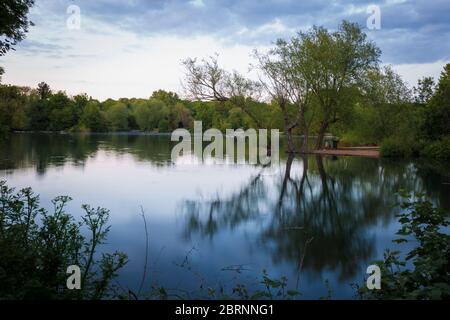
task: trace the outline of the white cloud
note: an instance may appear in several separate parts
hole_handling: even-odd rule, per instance
[[[209,3],[204,0],[183,1],[181,6],[174,1],[162,8],[142,5],[138,0],[119,1],[103,0],[99,3],[106,7],[103,16],[102,5],[88,6],[94,2],[85,2],[81,11],[82,17],[81,30],[68,30],[66,26],[67,15],[65,8],[67,0],[37,1],[32,11],[32,20],[36,23],[22,44],[2,58],[1,63],[7,70],[2,82],[35,87],[41,81],[46,81],[55,89],[65,90],[71,94],[85,92],[98,99],[125,97],[148,97],[154,90],[163,89],[181,92],[180,80],[184,77],[180,61],[188,57],[204,57],[216,53],[220,53],[220,61],[224,68],[237,70],[245,74],[252,60],[250,56],[253,49],[265,50],[261,43],[268,45],[278,37],[286,37],[297,30],[309,27],[311,21],[299,18],[300,11],[282,15],[268,7],[259,15],[268,19],[258,19],[258,23],[251,23],[252,19],[242,7],[212,7],[218,3]],[[434,60],[438,56],[442,61],[419,64],[398,64],[393,67],[413,86],[422,75],[438,77],[448,57],[443,55],[441,47],[433,45],[434,38],[445,39],[445,32],[432,30],[434,36],[398,29],[384,29],[373,36],[377,43],[382,45],[385,61],[392,62],[426,61]],[[203,12],[205,17],[214,17],[207,10],[220,10],[226,18],[216,25],[217,19],[202,19],[185,23],[192,12]],[[364,5],[336,6],[345,14],[361,14]],[[137,19],[136,10],[142,10],[152,12],[142,20]],[[128,19],[137,23],[140,29],[125,28]],[[392,0],[384,2],[387,7],[404,1]],[[273,9],[282,7],[282,3],[278,3]],[[408,50],[413,42],[415,50]],[[300,12],[307,17],[308,11]],[[321,17],[327,17],[328,10]],[[184,10],[182,15],[176,10]],[[330,18],[334,19],[338,15],[334,14]],[[149,21],[149,25],[139,23]],[[119,10],[132,10],[126,13]],[[162,32],[170,29],[174,32]],[[180,28],[187,29],[180,33]],[[439,43],[445,46],[445,41]]]
[[[437,82],[444,67],[447,63],[450,63],[450,61],[437,61],[432,63],[410,64],[404,64],[392,65],[393,69],[397,71],[409,85],[411,87],[417,85],[418,79],[425,77],[433,77],[436,83]]]
[[[101,100],[108,98],[137,97],[147,98],[155,90],[162,89],[175,91],[181,93],[182,89],[180,83],[183,76],[181,61],[188,57],[206,57],[220,52],[220,62],[224,68],[246,73],[250,64],[253,47],[240,44],[230,46],[213,37],[207,36],[180,37],[174,36],[163,36],[141,37],[133,33],[115,29],[92,20],[84,18],[81,31],[70,30],[55,24],[50,34],[48,28],[33,28],[24,44],[24,48],[8,54],[3,60],[7,72],[3,82],[34,87],[41,81],[47,82],[54,90],[65,90],[70,94],[85,93]],[[60,50],[47,50],[39,54],[33,54],[26,49],[26,41],[33,43],[45,43],[52,38],[56,39]]]
[[[205,4],[203,0],[193,0],[189,1],[190,4],[195,7],[200,8],[205,6]]]

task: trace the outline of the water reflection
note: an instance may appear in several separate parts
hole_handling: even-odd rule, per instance
[[[374,239],[370,229],[380,223],[385,226],[392,222],[396,212],[391,206],[398,201],[395,191],[401,188],[438,195],[445,194],[429,173],[418,170],[414,165],[408,164],[401,166],[393,162],[374,159],[322,157],[318,155],[313,157],[304,156],[299,159],[289,156],[285,164],[284,174],[275,177],[264,176],[264,168],[236,193],[226,198],[218,197],[209,201],[201,200],[186,200],[182,206],[186,217],[184,236],[188,238],[195,234],[210,238],[224,228],[235,229],[241,224],[261,220],[263,215],[268,214],[270,222],[259,229],[257,242],[261,248],[268,251],[275,263],[286,261],[298,266],[299,273],[303,267],[318,272],[328,269],[339,270],[339,280],[343,281],[352,278],[360,269],[361,263],[366,262],[374,255]],[[417,175],[421,173],[427,174],[427,180]],[[434,192],[429,193],[430,187]]]
[[[215,281],[219,270],[231,265],[250,263],[252,272],[259,274],[264,269],[288,276],[292,285],[298,285],[301,289],[323,287],[323,273],[335,283],[349,284],[358,280],[370,261],[379,256],[394,235],[396,228],[392,205],[397,200],[395,192],[401,188],[428,194],[437,205],[450,209],[450,164],[419,161],[396,161],[360,158],[310,156],[294,157],[281,154],[281,166],[217,165],[209,161],[186,164],[173,164],[170,159],[172,144],[168,136],[114,135],[72,135],[14,134],[10,140],[0,144],[0,179],[7,179],[10,186],[23,187],[30,184],[47,200],[61,193],[70,195],[81,202],[104,206],[111,209],[113,226],[109,245],[128,253],[132,261],[122,279],[131,283],[142,268],[142,222],[138,214],[140,204],[148,210],[151,241],[150,256],[157,257],[162,272],[155,275],[161,284],[177,285],[188,276],[174,267],[173,261],[180,261],[193,246],[197,246],[202,257],[193,262],[205,278]],[[337,292],[338,297],[347,297],[349,292]],[[185,285],[196,286],[195,279]],[[159,258],[163,247],[165,256]],[[39,179],[34,179],[33,171]]]
[[[158,166],[166,165],[170,163],[170,156],[171,144],[168,137],[162,136],[154,136],[150,137],[141,135],[109,134],[98,134],[94,135],[84,134],[45,134],[37,133],[35,134],[25,133],[23,134],[13,134],[9,141],[0,143],[0,170],[6,170],[35,167],[38,173],[44,175],[48,167],[60,167],[68,163],[74,166],[83,167],[88,159],[96,154],[100,150],[112,152],[118,155],[130,154],[134,156],[137,160],[149,162],[153,165]]]

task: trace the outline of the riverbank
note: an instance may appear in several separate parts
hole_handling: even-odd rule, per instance
[[[108,131],[102,132],[80,131],[13,131],[13,133],[18,134],[48,134],[69,135],[73,134],[80,135],[121,135],[142,136],[171,136],[172,132],[166,132],[144,131]]]
[[[347,147],[349,148],[328,149],[316,150],[312,150],[305,153],[310,154],[331,155],[334,156],[350,156],[359,157],[380,158],[380,151],[379,147]]]

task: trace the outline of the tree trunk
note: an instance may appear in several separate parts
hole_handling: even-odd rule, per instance
[[[291,153],[295,153],[296,151],[296,150],[292,135],[292,129],[290,128],[289,127],[286,131],[287,140],[288,144],[288,152]]]
[[[309,145],[309,139],[308,134],[309,136],[309,131],[305,121],[304,125],[303,134],[303,138],[302,153],[307,153],[309,148],[308,143]]]
[[[319,150],[323,148],[324,137],[327,129],[328,129],[328,121],[322,121],[319,131],[318,138],[316,144],[316,150]]]
[[[289,118],[288,113],[286,108],[286,104],[284,100],[283,100],[279,102],[280,107],[283,112],[285,133],[287,138],[288,146],[288,152],[290,153],[294,153],[297,151],[296,150],[292,135],[292,131],[293,129],[289,122]]]

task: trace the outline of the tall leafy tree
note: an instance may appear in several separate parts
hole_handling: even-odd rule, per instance
[[[154,92],[150,98],[151,99],[155,99],[159,100],[163,102],[167,105],[174,105],[178,102],[180,101],[179,97],[176,93],[172,92],[168,92],[164,90],[158,90]]]
[[[34,0],[2,0],[0,3],[0,56],[5,55],[10,50],[20,41],[24,39],[29,27],[34,24],[28,20],[27,15],[30,8],[34,4]],[[4,73],[4,69],[0,66],[0,84]]]
[[[106,118],[109,123],[110,128],[114,131],[127,130],[128,128],[128,112],[127,107],[124,103],[120,102],[118,102],[110,107],[106,112]]]
[[[32,22],[28,20],[27,15],[30,7],[34,4],[34,0],[2,0],[0,3],[0,57],[4,55],[20,41],[24,39],[29,26],[31,26]],[[0,84],[5,70],[0,65]]]
[[[102,132],[106,130],[106,121],[104,115],[100,109],[98,101],[92,100],[86,104],[80,119],[82,125],[94,132]]]
[[[47,98],[51,94],[51,90],[49,85],[47,83],[43,82],[42,82],[38,84],[38,86],[37,90],[41,100],[43,100]]]
[[[418,82],[417,87],[414,87],[415,101],[417,103],[421,104],[425,104],[429,102],[434,93],[435,85],[434,81],[432,77],[425,77],[423,78],[418,80]]]
[[[446,136],[450,136],[450,62],[444,68],[442,72],[434,94],[428,104],[426,111],[426,118],[424,128],[424,130],[430,139],[437,139]]]
[[[208,59],[204,59],[200,61],[190,58],[182,62],[186,70],[186,77],[184,83],[184,88],[187,92],[189,97],[195,99],[205,101],[214,101],[223,103],[230,102],[239,107],[248,114],[258,127],[265,127],[262,123],[261,117],[258,116],[258,112],[254,110],[250,107],[252,101],[257,100],[260,96],[261,88],[259,83],[246,78],[242,75],[236,72],[229,72],[223,69],[219,66],[217,56],[212,56]]]
[[[24,39],[29,27],[34,24],[27,17],[29,10],[34,4],[34,0],[2,0],[0,3],[0,56],[4,55],[9,50],[20,41]]]
[[[387,66],[386,67],[374,70],[370,70],[365,76],[365,80],[356,93],[356,103],[351,109],[351,114],[345,117],[345,121],[340,123],[350,136],[370,144],[380,144],[386,139],[402,142],[405,146],[408,142],[413,143],[416,138],[417,120],[419,108],[411,103],[412,101],[411,91],[401,77],[391,67]]]
[[[340,120],[339,116],[340,108],[347,106],[348,89],[360,85],[368,70],[376,69],[381,52],[367,37],[358,24],[343,21],[336,32],[331,32],[322,27],[314,27],[306,32],[300,32],[297,39],[299,47],[299,53],[298,58],[301,62],[298,66],[302,75],[310,85],[319,106],[321,119],[320,123],[316,148],[319,149],[323,147],[324,136],[330,126]]]
[[[255,53],[258,63],[258,68],[262,71],[263,76],[259,78],[263,88],[277,104],[281,110],[283,121],[285,134],[286,134],[289,152],[296,152],[293,136],[293,130],[297,127],[303,125],[304,141],[302,151],[306,152],[308,148],[308,125],[305,117],[307,109],[311,87],[298,66],[304,62],[299,57],[299,49],[301,49],[301,43],[295,38],[289,41],[278,40],[276,47],[271,50],[266,54]]]

